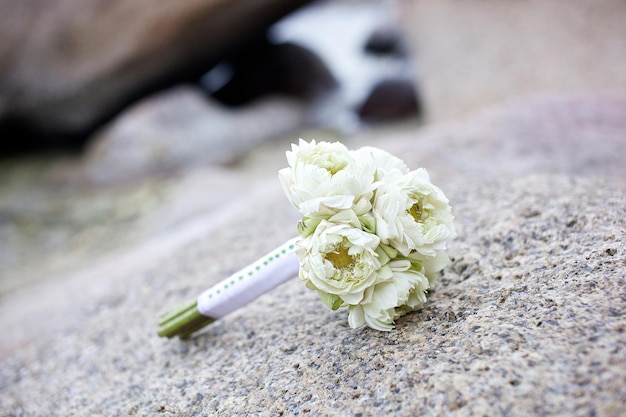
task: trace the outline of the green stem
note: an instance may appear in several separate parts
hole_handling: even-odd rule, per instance
[[[215,319],[200,314],[197,308],[197,301],[193,300],[167,312],[163,315],[159,323],[158,336],[170,338],[177,336],[181,338],[186,338],[196,331],[215,321]]]
[[[192,308],[195,308],[197,302],[195,299],[188,302],[168,311],[161,316],[160,323],[168,321]]]

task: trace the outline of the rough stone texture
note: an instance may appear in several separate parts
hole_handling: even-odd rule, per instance
[[[626,3],[620,0],[581,0],[574,2],[554,2],[538,0],[519,2],[501,2],[496,0],[448,1],[415,0],[400,2],[404,24],[412,51],[419,63],[415,73],[421,91],[427,119],[431,121],[449,120],[469,114],[477,109],[524,94],[539,92],[626,92],[626,24]]]
[[[463,123],[375,138],[346,141],[351,148],[365,143],[380,146],[402,156],[411,167],[424,166],[451,199],[460,236],[450,246],[452,261],[423,309],[400,319],[392,333],[349,329],[346,311],[331,312],[296,279],[214,324],[190,341],[164,340],[155,337],[157,314],[197,293],[292,236],[298,218],[281,193],[275,178],[239,199],[133,251],[103,260],[84,272],[16,292],[0,304],[1,347],[0,414],[10,416],[63,415],[127,415],[152,416],[227,415],[499,415],[620,416],[626,414],[626,170],[621,162],[626,146],[623,127],[610,114],[618,100],[549,99],[515,103]],[[541,125],[546,109],[563,116],[559,129],[542,138],[539,127],[532,135],[520,127]],[[549,150],[537,147],[551,137]],[[597,117],[581,118],[591,110]]]
[[[38,1],[6,0],[0,7],[0,118],[9,118],[37,131],[60,134],[79,134],[108,118],[128,103],[149,91],[178,79],[200,75],[216,63],[224,52],[238,43],[263,33],[269,25],[306,2],[271,0],[248,2],[234,2],[219,0],[194,0],[182,2],[152,1],[51,0],[43,2]]]

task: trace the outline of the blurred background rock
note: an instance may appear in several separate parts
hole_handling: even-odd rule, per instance
[[[500,2],[493,0],[472,0],[461,2],[450,0],[417,0],[401,2],[405,8],[403,26],[407,31],[413,50],[418,55],[419,67],[415,73],[420,82],[428,120],[441,121],[466,116],[477,109],[502,102],[513,97],[540,92],[567,94],[625,94],[626,87],[626,4],[619,0],[597,0],[554,1],[532,0],[517,2]]]
[[[368,125],[403,119],[414,125],[420,112],[409,60],[391,3],[367,1],[318,2],[296,1],[231,2],[216,0],[193,0],[180,3],[55,0],[43,3],[9,0],[0,4],[0,243],[0,295],[41,279],[60,276],[89,265],[109,252],[122,251],[199,215],[209,213],[245,196],[261,180],[271,176],[285,164],[284,152],[298,136],[338,138],[363,133]]]
[[[471,0],[460,3],[446,0],[364,1],[359,0],[230,2],[223,0],[190,0],[182,2],[63,0],[32,2],[5,0],[0,6],[0,295],[41,279],[62,275],[87,265],[107,253],[123,250],[241,198],[285,164],[284,152],[296,138],[342,139],[353,144],[384,144],[385,135],[405,132],[408,140],[423,141],[428,135],[415,135],[432,123],[458,120],[479,110],[530,94],[547,93],[561,97],[575,96],[575,112],[567,99],[549,100],[550,114],[561,115],[570,124],[589,97],[598,123],[609,120],[614,133],[623,132],[623,101],[615,100],[626,93],[626,4],[619,0],[579,0],[572,2]],[[564,141],[571,129],[550,130],[551,123],[542,119],[540,125],[549,130],[532,130],[534,117],[540,117],[542,105],[512,106],[530,117],[511,117],[509,126],[524,126],[548,141]],[[455,163],[463,163],[463,155],[457,155]]]

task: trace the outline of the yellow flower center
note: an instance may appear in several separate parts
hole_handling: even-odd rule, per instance
[[[338,172],[344,169],[346,165],[345,164],[341,164],[339,165],[330,165],[330,166],[325,168],[331,175],[332,176],[333,176]]]
[[[327,253],[325,259],[329,260],[333,265],[337,269],[343,269],[351,267],[355,264],[355,259],[348,254],[348,249],[343,246],[339,246],[335,252]]]
[[[422,220],[423,210],[419,202],[416,202],[408,211],[409,214],[414,218],[416,222],[420,222]]]

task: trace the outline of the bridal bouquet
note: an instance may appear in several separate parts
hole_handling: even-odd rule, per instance
[[[446,244],[455,234],[451,209],[443,192],[431,183],[427,171],[422,168],[412,171],[399,159],[380,149],[367,147],[351,152],[343,144],[300,140],[287,155],[289,166],[279,172],[280,181],[289,200],[303,216],[298,228],[301,238],[298,242],[299,276],[309,289],[316,290],[325,305],[332,309],[347,307],[349,325],[354,328],[364,325],[383,331],[391,330],[395,319],[408,312],[420,308],[426,300],[427,290],[433,286],[437,274],[447,263]]]
[[[201,294],[198,298],[164,315],[160,323],[159,335],[186,337],[213,321],[244,305],[279,284],[297,275],[309,289],[316,291],[323,303],[331,309],[347,308],[349,326],[356,328],[366,325],[376,330],[389,331],[397,318],[422,306],[439,273],[447,263],[447,242],[456,235],[450,206],[443,192],[430,182],[428,173],[422,168],[412,171],[398,158],[382,150],[372,147],[350,150],[340,143],[301,141],[286,153],[289,166],[279,171],[279,178],[288,199],[303,216],[298,225],[299,237],[295,238]]]

